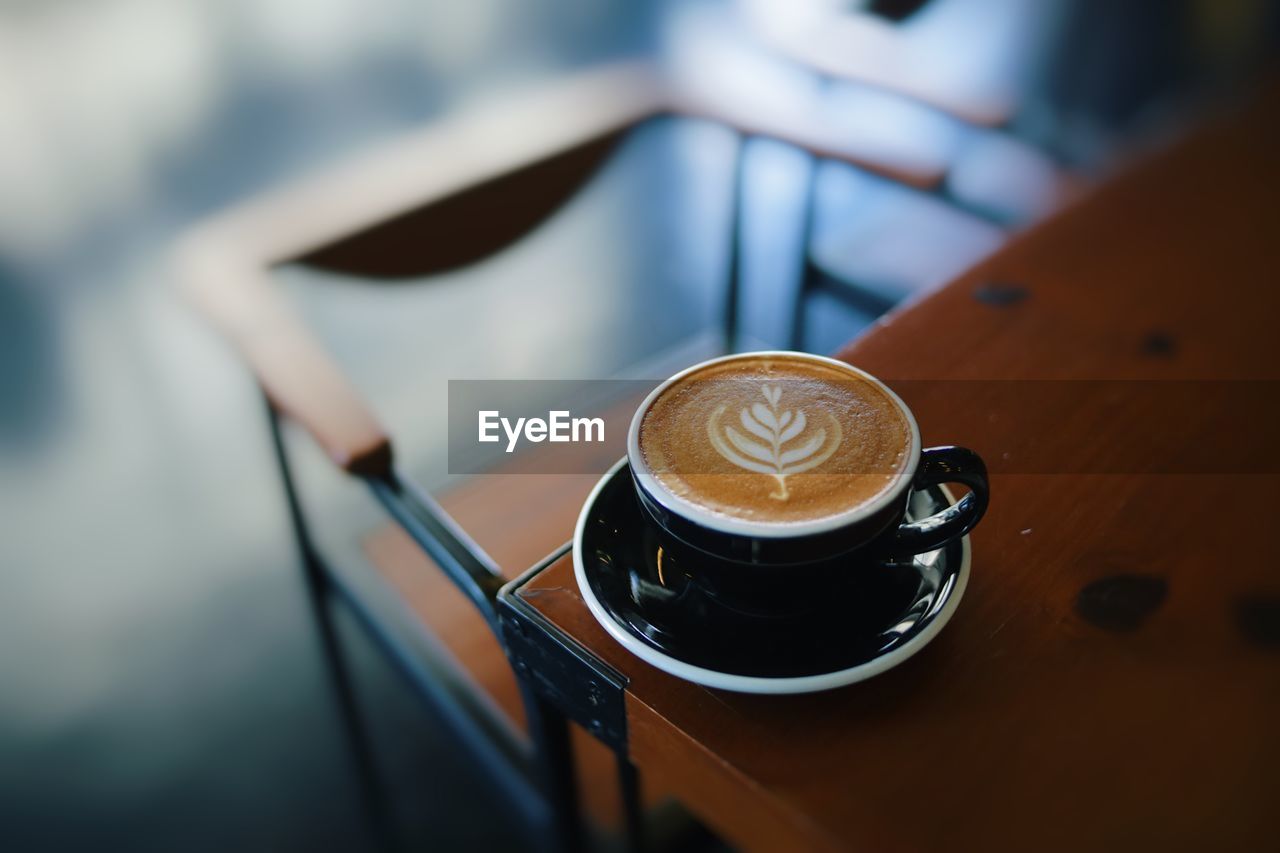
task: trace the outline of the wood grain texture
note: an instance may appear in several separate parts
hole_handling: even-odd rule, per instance
[[[607,637],[581,603],[568,558],[545,571],[525,590],[530,604],[631,678],[628,696],[631,751],[640,769],[663,774],[683,800],[731,841],[747,849],[980,850],[1255,850],[1274,842],[1272,817],[1280,807],[1280,656],[1239,621],[1240,600],[1276,600],[1280,585],[1274,557],[1251,546],[1274,498],[1274,476],[1088,473],[1103,461],[1136,449],[1144,430],[1111,429],[1115,413],[1097,405],[1069,421],[1074,450],[1062,474],[1004,472],[993,477],[991,510],[973,536],[974,576],[954,620],[934,643],[896,670],[830,694],[762,698],[709,690],[674,679],[640,662]],[[1273,324],[1280,310],[1274,275],[1278,255],[1269,210],[1280,186],[1276,91],[1253,109],[1204,129],[1042,225],[934,295],[894,314],[841,356],[889,381],[920,380],[904,384],[927,444],[956,441],[995,459],[1027,442],[1015,413],[957,399],[947,380],[1277,380]],[[1090,585],[1117,577],[1155,578],[1160,589],[1128,623],[1085,618],[1080,597]],[[1186,435],[1178,418],[1160,416],[1144,425],[1171,450]],[[975,299],[991,283],[1026,288],[1021,299]]]

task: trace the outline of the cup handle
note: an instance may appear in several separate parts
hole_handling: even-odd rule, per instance
[[[923,553],[937,549],[969,532],[979,522],[986,510],[989,498],[989,487],[986,466],[980,457],[971,450],[956,446],[944,446],[925,449],[922,453],[920,466],[912,485],[914,492],[945,483],[960,483],[971,490],[958,502],[928,517],[909,522],[903,522],[891,536],[886,549],[891,554],[904,556]]]

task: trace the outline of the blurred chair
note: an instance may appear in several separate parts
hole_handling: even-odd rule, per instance
[[[814,200],[814,228],[810,245],[810,257],[814,275],[857,285],[868,306],[882,313],[920,292],[941,284],[999,247],[1006,239],[1004,230],[958,209],[935,196],[914,191],[839,164],[825,163],[818,167]]]
[[[1048,156],[1005,129],[1037,79],[1036,57],[1057,13],[1055,3],[1027,4],[1004,0],[925,0],[921,2],[871,3],[856,8],[829,0],[790,2],[741,0],[740,8],[761,41],[822,79],[825,89],[822,105],[835,125],[856,129],[861,122],[880,124],[883,145],[911,151],[926,146],[945,149],[944,179],[927,193],[831,167],[824,176],[814,163],[817,208],[809,216],[810,249],[802,271],[790,345],[805,348],[809,298],[821,293],[837,298],[863,314],[873,316],[948,280],[1002,244],[1006,229],[1020,227],[1046,216],[1072,196],[1079,183]],[[910,100],[931,118],[902,121],[910,106],[898,106],[899,127],[886,126],[887,112],[859,110],[867,88],[882,90],[881,99]]]
[[[0,257],[0,453],[15,447],[27,451],[40,447],[51,438],[65,391],[57,343],[60,332],[47,290],[31,283],[35,276],[11,267]]]
[[[1046,217],[1084,191],[1088,180],[1060,165],[1045,152],[1009,133],[976,131],[967,134],[959,141],[946,178],[945,194],[964,208],[1001,225],[1012,228],[1026,227]]]
[[[839,0],[740,0],[743,11],[761,38],[784,56],[834,79],[871,85],[910,97],[979,127],[1007,124],[1033,81],[1041,42],[1056,11],[1056,2],[1025,3],[1020,0],[919,0],[915,2],[852,4]],[[881,7],[892,11],[891,16],[873,13]]]
[[[572,718],[609,745],[608,731],[570,696],[584,685],[566,684],[555,669],[511,671],[502,599],[503,585],[550,553],[561,553],[572,519],[546,517],[545,489],[587,491],[599,469],[585,468],[582,477],[512,477],[502,494],[462,484],[438,503],[397,467],[391,439],[363,395],[324,350],[271,278],[273,268],[292,263],[347,273],[369,282],[420,279],[489,262],[532,236],[591,180],[624,136],[644,121],[672,112],[723,122],[754,134],[762,131],[750,117],[691,98],[647,65],[623,65],[595,69],[519,98],[447,118],[364,159],[298,186],[251,202],[192,230],[179,247],[180,274],[193,299],[247,361],[265,395],[274,445],[317,621],[353,732],[361,728],[326,603],[332,597],[344,603],[423,697],[438,708],[528,821],[548,827],[558,846],[573,850],[583,842],[576,804],[579,790],[595,801],[618,780],[622,819],[634,844],[641,833],[639,784],[624,751],[612,752],[577,734],[577,770],[567,721]],[[324,548],[338,520],[310,516],[281,418],[300,424],[334,464],[366,489],[389,522],[358,532],[359,546],[341,548],[341,559],[364,557],[371,569],[353,575]],[[785,127],[765,118],[761,123],[812,155],[899,177],[902,170],[876,161],[870,151],[833,147],[816,126]],[[736,343],[739,225],[736,195],[723,245],[727,257],[722,336],[726,350]],[[425,645],[406,639],[404,620],[378,603],[388,592],[438,639]],[[366,755],[361,764],[372,778],[374,762]]]

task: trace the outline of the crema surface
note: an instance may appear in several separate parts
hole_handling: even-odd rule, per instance
[[[670,493],[708,512],[749,521],[784,524],[820,520],[857,509],[896,489],[908,466],[912,439],[911,424],[898,402],[874,383],[840,367],[796,358],[748,356],[707,366],[675,382],[654,400],[640,422],[639,445],[643,460],[660,485]]]

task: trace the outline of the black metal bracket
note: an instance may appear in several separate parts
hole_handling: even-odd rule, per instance
[[[625,702],[626,677],[558,628],[527,603],[517,592],[527,581],[568,552],[567,544],[542,562],[504,586],[498,595],[498,615],[503,640],[510,660],[519,678],[531,689],[624,758],[628,752]]]

